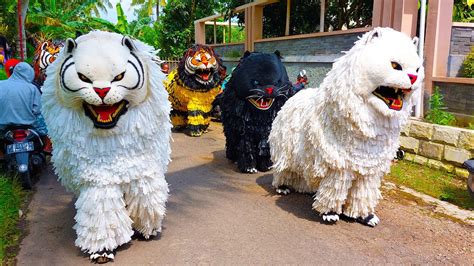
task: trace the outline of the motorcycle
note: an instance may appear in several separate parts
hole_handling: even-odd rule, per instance
[[[32,178],[39,174],[46,162],[46,157],[43,151],[44,144],[38,133],[29,126],[21,125],[7,127],[4,134],[1,147],[4,154],[4,165],[7,171],[16,172],[19,174],[23,188],[28,189],[32,189]]]
[[[467,182],[467,188],[470,195],[474,200],[474,159],[472,159],[464,162],[464,166],[466,167],[469,172],[469,174]]]

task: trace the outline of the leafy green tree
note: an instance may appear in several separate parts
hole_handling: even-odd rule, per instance
[[[222,10],[223,2],[216,0],[170,0],[164,8],[158,29],[159,42],[162,49],[159,54],[163,57],[180,57],[186,49],[194,43],[194,20],[215,14],[216,10]]]
[[[454,1],[453,12],[453,21],[458,22],[474,22],[474,0],[456,0]]]
[[[325,0],[326,11],[325,14],[325,31],[331,30],[340,30],[345,27],[349,29],[353,28],[369,26],[371,24],[373,7],[373,0]],[[290,13],[290,25],[289,34],[292,35],[318,32],[320,27],[319,23],[320,19],[320,0],[300,0],[291,2]],[[264,38],[277,37],[285,35],[287,1],[281,1],[277,3],[265,6],[263,13],[263,34]],[[226,5],[229,9],[251,2],[250,0],[227,0]],[[238,14],[239,23],[244,23],[244,14]]]
[[[462,66],[461,67],[461,75],[464,77],[470,78],[474,78],[474,47],[473,45],[470,52],[463,62]]]
[[[442,125],[450,125],[454,123],[455,119],[454,115],[446,111],[447,107],[445,106],[444,99],[443,95],[439,92],[439,87],[435,87],[434,93],[432,94],[430,99],[429,101],[430,105],[430,109],[428,113],[425,118],[426,118],[426,120],[432,123]]]

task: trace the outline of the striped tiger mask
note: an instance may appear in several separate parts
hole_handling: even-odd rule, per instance
[[[65,58],[60,67],[60,98],[65,106],[76,108],[83,108],[85,113],[92,121],[96,128],[110,129],[116,125],[120,117],[125,114],[128,108],[139,104],[145,100],[148,95],[148,79],[145,65],[137,54],[136,48],[132,40],[127,37],[117,38],[114,34],[107,38],[94,38],[94,32],[86,36],[81,36],[77,40],[67,39],[65,49]]]
[[[220,63],[218,58],[211,47],[203,45],[194,45],[186,51],[178,66],[179,77],[187,87],[193,90],[206,91],[219,85],[220,81],[219,71]]]
[[[63,43],[60,41],[44,41],[36,48],[34,56],[34,63],[35,76],[36,80],[40,85],[44,82],[45,77],[45,72],[48,66],[53,63],[58,55],[60,50],[63,46]]]

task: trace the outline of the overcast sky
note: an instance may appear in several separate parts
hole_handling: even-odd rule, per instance
[[[101,12],[101,17],[108,20],[113,23],[117,23],[117,14],[115,9],[115,5],[119,2],[121,3],[122,8],[124,11],[126,15],[129,22],[135,19],[136,17],[134,14],[134,9],[130,7],[131,1],[132,0],[110,0],[111,5],[112,3],[113,8],[107,10],[107,13]]]

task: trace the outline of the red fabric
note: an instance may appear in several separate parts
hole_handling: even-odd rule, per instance
[[[5,70],[8,78],[9,77],[10,77],[12,73],[10,73],[10,68],[14,67],[15,66],[22,61],[20,61],[20,60],[12,58],[12,59],[7,60],[5,64]]]

